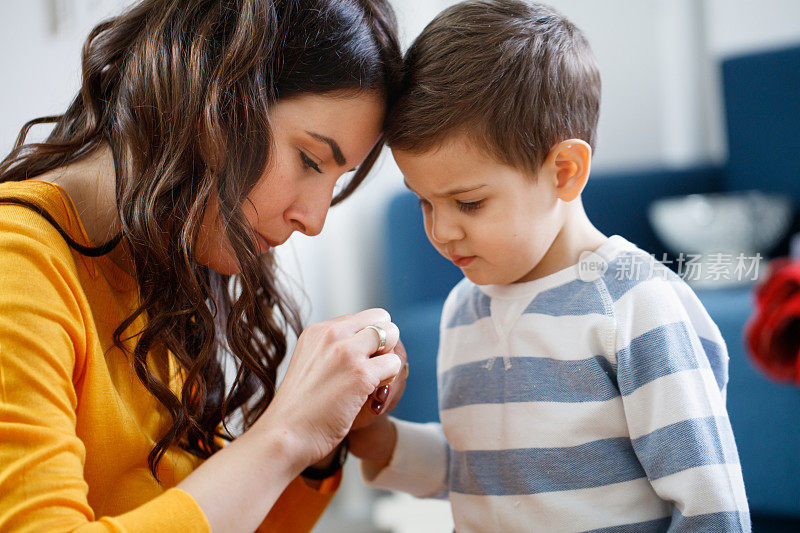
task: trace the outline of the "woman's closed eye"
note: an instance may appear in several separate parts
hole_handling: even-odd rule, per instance
[[[306,153],[299,149],[300,159],[305,169],[312,169],[321,175],[323,172],[315,161],[309,157]]]
[[[466,202],[456,201],[456,205],[461,212],[470,213],[477,211],[484,204],[484,200],[479,200],[472,202]]]

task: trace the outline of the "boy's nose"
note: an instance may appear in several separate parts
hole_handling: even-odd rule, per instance
[[[429,233],[432,241],[439,244],[445,244],[449,242],[459,240],[464,237],[463,231],[447,217],[443,216],[437,216],[433,213],[430,218]]]

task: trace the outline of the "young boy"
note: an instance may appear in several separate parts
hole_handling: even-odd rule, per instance
[[[600,80],[594,57],[582,33],[554,9],[520,0],[472,0],[446,9],[425,29],[406,54],[406,87],[390,119],[388,139],[408,187],[419,196],[427,235],[437,251],[461,268],[466,278],[453,289],[443,308],[438,368],[441,427],[381,418],[369,428],[350,434],[351,451],[362,457],[363,474],[371,486],[405,491],[420,497],[450,497],[457,531],[750,531],[750,520],[736,447],[725,407],[727,353],[721,334],[693,292],[675,275],[620,236],[605,237],[588,220],[579,198],[588,178],[600,99]],[[609,198],[608,209],[625,209]]]

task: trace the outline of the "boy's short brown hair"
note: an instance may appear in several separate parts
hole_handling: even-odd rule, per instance
[[[599,111],[601,83],[595,58],[582,32],[557,11],[547,6],[521,0],[467,0],[444,10],[423,31],[406,53],[403,92],[391,113],[387,127],[387,139],[393,148],[419,153],[435,149],[450,135],[463,132],[499,161],[523,170],[537,172],[551,148],[560,141],[571,138],[581,138],[594,148],[595,134]]]

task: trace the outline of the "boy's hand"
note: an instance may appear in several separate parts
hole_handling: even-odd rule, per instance
[[[387,418],[386,413],[394,408],[404,392],[406,379],[408,375],[407,353],[399,340],[393,351],[402,359],[403,369],[389,388],[389,392],[382,408],[377,415],[371,405],[374,394],[368,400],[355,420],[348,437],[350,452],[368,465],[368,470],[376,473],[385,467],[391,459],[396,443],[397,435],[395,425]]]
[[[360,429],[351,431],[348,437],[349,449],[352,454],[362,460],[362,466],[366,467],[365,471],[372,472],[368,477],[373,477],[390,462],[394,451],[397,439],[397,432],[394,424],[388,417],[381,415],[370,425]]]

